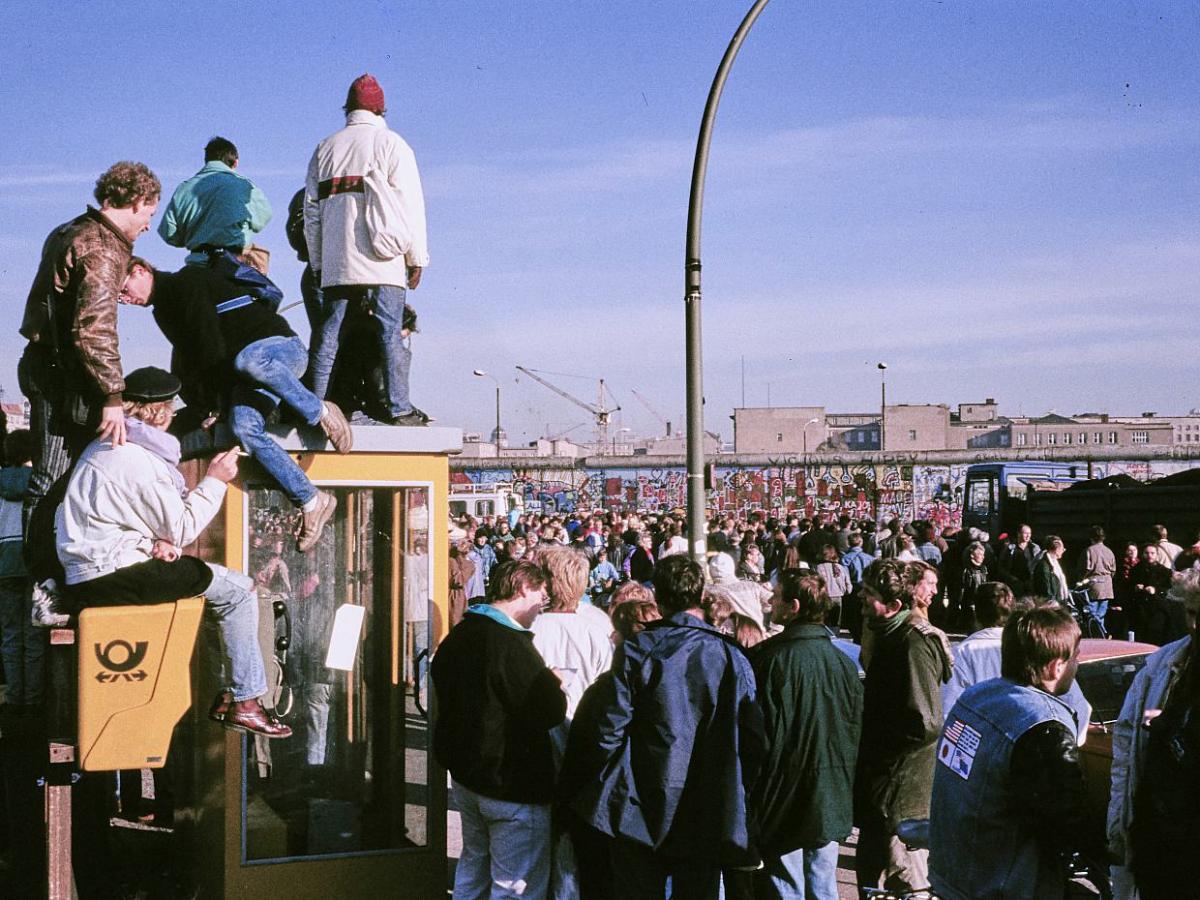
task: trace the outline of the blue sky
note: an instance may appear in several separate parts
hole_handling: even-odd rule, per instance
[[[918,403],[998,399],[1004,413],[1185,411],[1200,404],[1194,376],[1194,308],[1200,297],[1200,173],[1200,7],[1193,3],[807,3],[773,0],[744,45],[721,103],[706,190],[703,249],[707,425],[729,436],[728,414],[741,402],[741,357],[745,355],[747,405],[807,403],[843,410],[873,408],[878,396],[877,361],[888,361],[889,400]],[[298,300],[299,269],[283,236],[283,213],[317,141],[339,127],[346,86],[364,70],[377,75],[387,93],[390,123],[417,152],[427,195],[432,263],[412,301],[422,316],[412,375],[414,400],[442,422],[485,432],[493,419],[493,384],[470,374],[478,366],[501,378],[506,426],[514,439],[584,423],[588,415],[527,380],[514,381],[514,365],[579,376],[550,378],[589,400],[603,375],[624,407],[621,425],[653,434],[660,426],[629,393],[635,388],[678,424],[683,406],[682,264],[688,188],[697,127],[712,73],[749,2],[426,2],[205,4],[65,2],[4,29],[0,42],[0,295],[11,325],[0,336],[0,385],[15,396],[20,312],[45,234],[83,208],[96,175],[118,158],[142,159],[160,175],[167,193],[201,165],[203,143],[219,132],[239,144],[242,171],[265,189],[278,214],[263,235],[279,286]],[[127,367],[167,361],[167,347],[145,311],[122,310],[122,351]],[[183,256],[151,232],[136,248],[158,266],[177,268]],[[298,307],[288,317],[306,338],[307,324]]]

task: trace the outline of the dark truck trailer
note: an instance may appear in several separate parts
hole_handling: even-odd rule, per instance
[[[1081,481],[1062,490],[1030,490],[1027,499],[1027,511],[1036,534],[1059,534],[1069,547],[1086,547],[1090,526],[1101,525],[1106,533],[1106,543],[1115,548],[1127,542],[1141,543],[1151,538],[1151,527],[1161,524],[1166,527],[1172,541],[1182,546],[1190,545],[1200,524],[1200,469],[1193,469],[1146,484],[1127,477]]]
[[[1173,542],[1182,545],[1191,544],[1200,525],[1200,469],[1190,469],[1147,484],[1123,475],[1087,480],[1085,464],[1023,463],[978,464],[968,468],[965,490],[963,525],[987,531],[994,540],[1002,534],[1013,536],[1021,523],[1030,524],[1038,541],[1049,533],[1061,536],[1071,551],[1087,546],[1090,526],[1103,525],[1109,546],[1115,549],[1120,542],[1148,540],[1151,526],[1161,524],[1167,528]]]

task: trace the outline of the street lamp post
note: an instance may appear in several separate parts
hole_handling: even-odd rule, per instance
[[[881,406],[880,429],[880,453],[882,454],[886,446],[885,440],[886,430],[886,371],[888,367],[885,362],[881,362],[876,365],[880,372],[881,380]]]
[[[495,427],[494,438],[496,449],[496,457],[500,458],[501,424],[501,402],[500,385],[497,379],[485,371],[476,368],[473,372],[474,376],[488,378],[494,382],[495,386]]]
[[[694,162],[689,200],[685,253],[685,310],[687,461],[687,515],[689,550],[693,559],[703,563],[706,555],[706,495],[704,473],[704,435],[702,358],[700,237],[704,186],[712,130],[725,81],[743,42],[768,0],[756,0],[730,41],[713,80],[702,117]]]
[[[819,418],[813,417],[804,424],[802,435],[803,445],[803,454],[805,458],[806,463],[808,451],[807,446],[807,431],[809,425],[819,422]]]

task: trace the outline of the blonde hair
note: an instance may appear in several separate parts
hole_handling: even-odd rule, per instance
[[[655,597],[653,592],[639,582],[627,581],[619,585],[610,598],[610,611],[622,603],[635,601],[644,602],[655,602]]]
[[[547,573],[547,592],[551,611],[574,612],[587,587],[589,565],[585,555],[571,548],[559,546],[549,546],[539,550],[538,561]]]
[[[160,427],[170,422],[174,414],[174,399],[162,401],[144,402],[127,400],[123,401],[123,409],[126,416],[136,418],[152,426]]]

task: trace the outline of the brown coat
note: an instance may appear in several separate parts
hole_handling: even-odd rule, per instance
[[[466,594],[466,586],[475,572],[475,564],[465,554],[460,555],[455,550],[450,556],[448,573],[449,577],[448,605],[449,609],[449,621],[451,628],[462,619],[467,607],[468,598]]]
[[[132,253],[132,243],[99,211],[90,207],[84,214],[54,230],[45,242],[39,267],[27,300],[20,331],[30,342],[53,348],[68,389],[77,393],[90,404],[119,401],[124,384],[117,334],[117,300]]]

